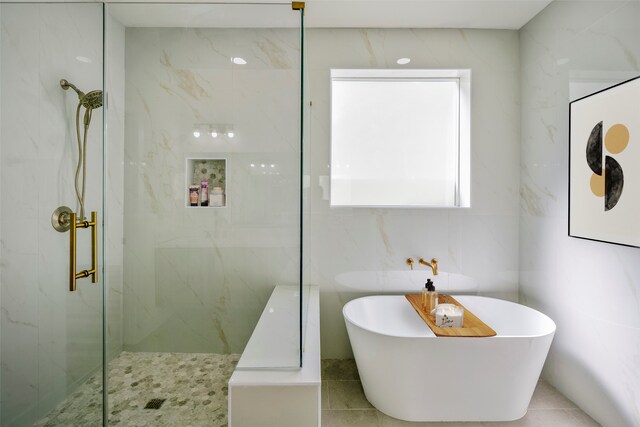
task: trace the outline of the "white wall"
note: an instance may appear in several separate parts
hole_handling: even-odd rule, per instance
[[[133,351],[160,351],[241,353],[275,285],[291,285],[299,283],[299,38],[297,30],[234,29],[126,28],[126,93],[125,198],[124,297],[125,349]],[[187,158],[226,158],[226,208],[186,207],[187,181]],[[207,127],[200,128],[201,138],[193,137],[194,124],[233,124],[235,132],[233,140],[221,135],[214,139],[209,136]],[[229,59],[236,56],[245,58],[247,65],[234,65]],[[294,336],[299,337],[297,320],[289,325]],[[295,353],[292,364],[297,365],[300,356]]]
[[[548,314],[557,323],[557,331],[543,376],[597,421],[606,426],[640,426],[640,278],[639,249],[571,238],[567,236],[568,200],[568,106],[571,99],[638,75],[640,59],[640,2],[575,2],[554,2],[521,30],[522,101],[521,214],[520,241],[520,301]],[[638,136],[631,135],[631,143],[638,143]]]
[[[419,291],[431,274],[417,264],[417,258],[439,258],[440,271],[465,275],[476,287],[478,293],[513,300],[518,300],[518,210],[520,138],[518,32],[509,30],[308,29],[307,34],[308,98],[311,102],[306,171],[311,186],[307,189],[308,216],[305,228],[305,282],[319,285],[321,293],[321,315],[322,355],[326,358],[351,357],[351,352],[341,312],[342,306],[352,298],[369,293]],[[330,151],[330,68],[399,68],[395,61],[402,57],[411,57],[409,68],[471,68],[471,165],[471,209],[398,209],[330,208],[327,197]],[[415,274],[412,283],[393,282],[393,272],[409,270],[405,262],[407,256],[416,259],[416,269],[424,272]],[[374,279],[347,283],[343,277],[357,271],[373,274]],[[436,279],[436,286],[447,287],[444,274]]]
[[[1,248],[1,310],[2,426],[29,425],[50,410],[100,367],[102,362],[102,289],[88,279],[79,280],[77,292],[69,292],[69,234],[56,232],[51,225],[51,215],[58,206],[65,205],[77,211],[73,181],[77,156],[75,129],[75,113],[78,97],[72,90],[64,91],[58,82],[64,77],[86,92],[102,88],[102,7],[98,4],[2,4],[1,73],[1,177],[0,196],[2,207],[0,228]],[[88,137],[86,211],[102,211],[102,109],[94,112]],[[78,270],[90,268],[90,233],[80,229],[78,243]],[[77,61],[78,56],[89,58],[91,62]]]

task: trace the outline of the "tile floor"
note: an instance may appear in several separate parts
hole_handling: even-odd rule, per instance
[[[388,416],[373,408],[364,395],[355,363],[352,359],[341,360],[333,359],[323,359],[322,364],[322,427],[447,427],[527,427],[531,426],[548,427],[594,427],[599,425],[574,404],[546,382],[540,380],[535,391],[526,416],[519,420],[511,422],[492,422],[440,423],[436,422],[412,423],[398,420]]]
[[[241,355],[173,353],[139,353],[123,352],[109,364],[109,426],[172,427],[227,427],[227,387],[228,381]],[[101,425],[102,413],[102,383],[100,375],[91,378],[45,418],[36,423],[35,427],[97,427]],[[152,399],[166,399],[159,409],[145,409],[146,404]]]
[[[109,426],[129,426],[162,427],[166,426],[227,427],[227,384],[240,355],[169,353],[134,353],[124,352],[110,363],[109,384]],[[324,359],[322,363],[322,427],[510,427],[529,426],[552,427],[593,427],[599,425],[551,386],[543,381],[539,381],[526,417],[513,422],[495,423],[409,423],[389,417],[372,407],[364,395],[354,360]],[[98,375],[74,392],[68,400],[60,404],[49,416],[37,423],[36,427],[76,427],[99,426],[101,417],[101,380]],[[146,402],[154,398],[167,399],[159,409],[145,409]]]

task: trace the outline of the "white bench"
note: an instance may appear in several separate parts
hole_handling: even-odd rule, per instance
[[[319,427],[321,410],[320,328],[319,319],[319,292],[317,287],[305,287],[306,327],[304,331],[305,336],[302,360],[302,368],[297,367],[299,363],[298,349],[299,345],[299,288],[292,286],[276,286],[257,324],[237,366],[228,384],[228,427]],[[274,368],[264,368],[255,366],[274,366]]]

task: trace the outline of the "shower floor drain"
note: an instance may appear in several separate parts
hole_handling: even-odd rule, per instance
[[[144,409],[159,409],[166,400],[167,399],[151,399],[146,405]]]

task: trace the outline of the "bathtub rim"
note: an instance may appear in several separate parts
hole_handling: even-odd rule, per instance
[[[524,339],[544,337],[555,334],[557,327],[556,323],[547,315],[531,307],[518,303],[502,299],[477,295],[454,295],[455,298],[461,297],[464,298],[494,300],[513,305],[518,306],[518,309],[533,311],[537,316],[541,316],[545,322],[550,322],[549,330],[542,333],[520,334],[500,334],[490,337],[437,337],[425,322],[426,332],[424,336],[412,336],[392,334],[374,330],[359,322],[354,321],[354,319],[347,314],[348,306],[363,302],[362,300],[383,298],[396,297],[400,297],[405,298],[404,295],[392,294],[375,294],[356,298],[344,304],[342,309],[343,319],[356,327],[370,333],[388,337],[410,339],[438,338],[462,340],[492,339],[490,340],[509,338],[507,339],[526,338]],[[419,318],[418,313],[411,307],[415,315]],[[461,305],[465,305],[461,300]]]

